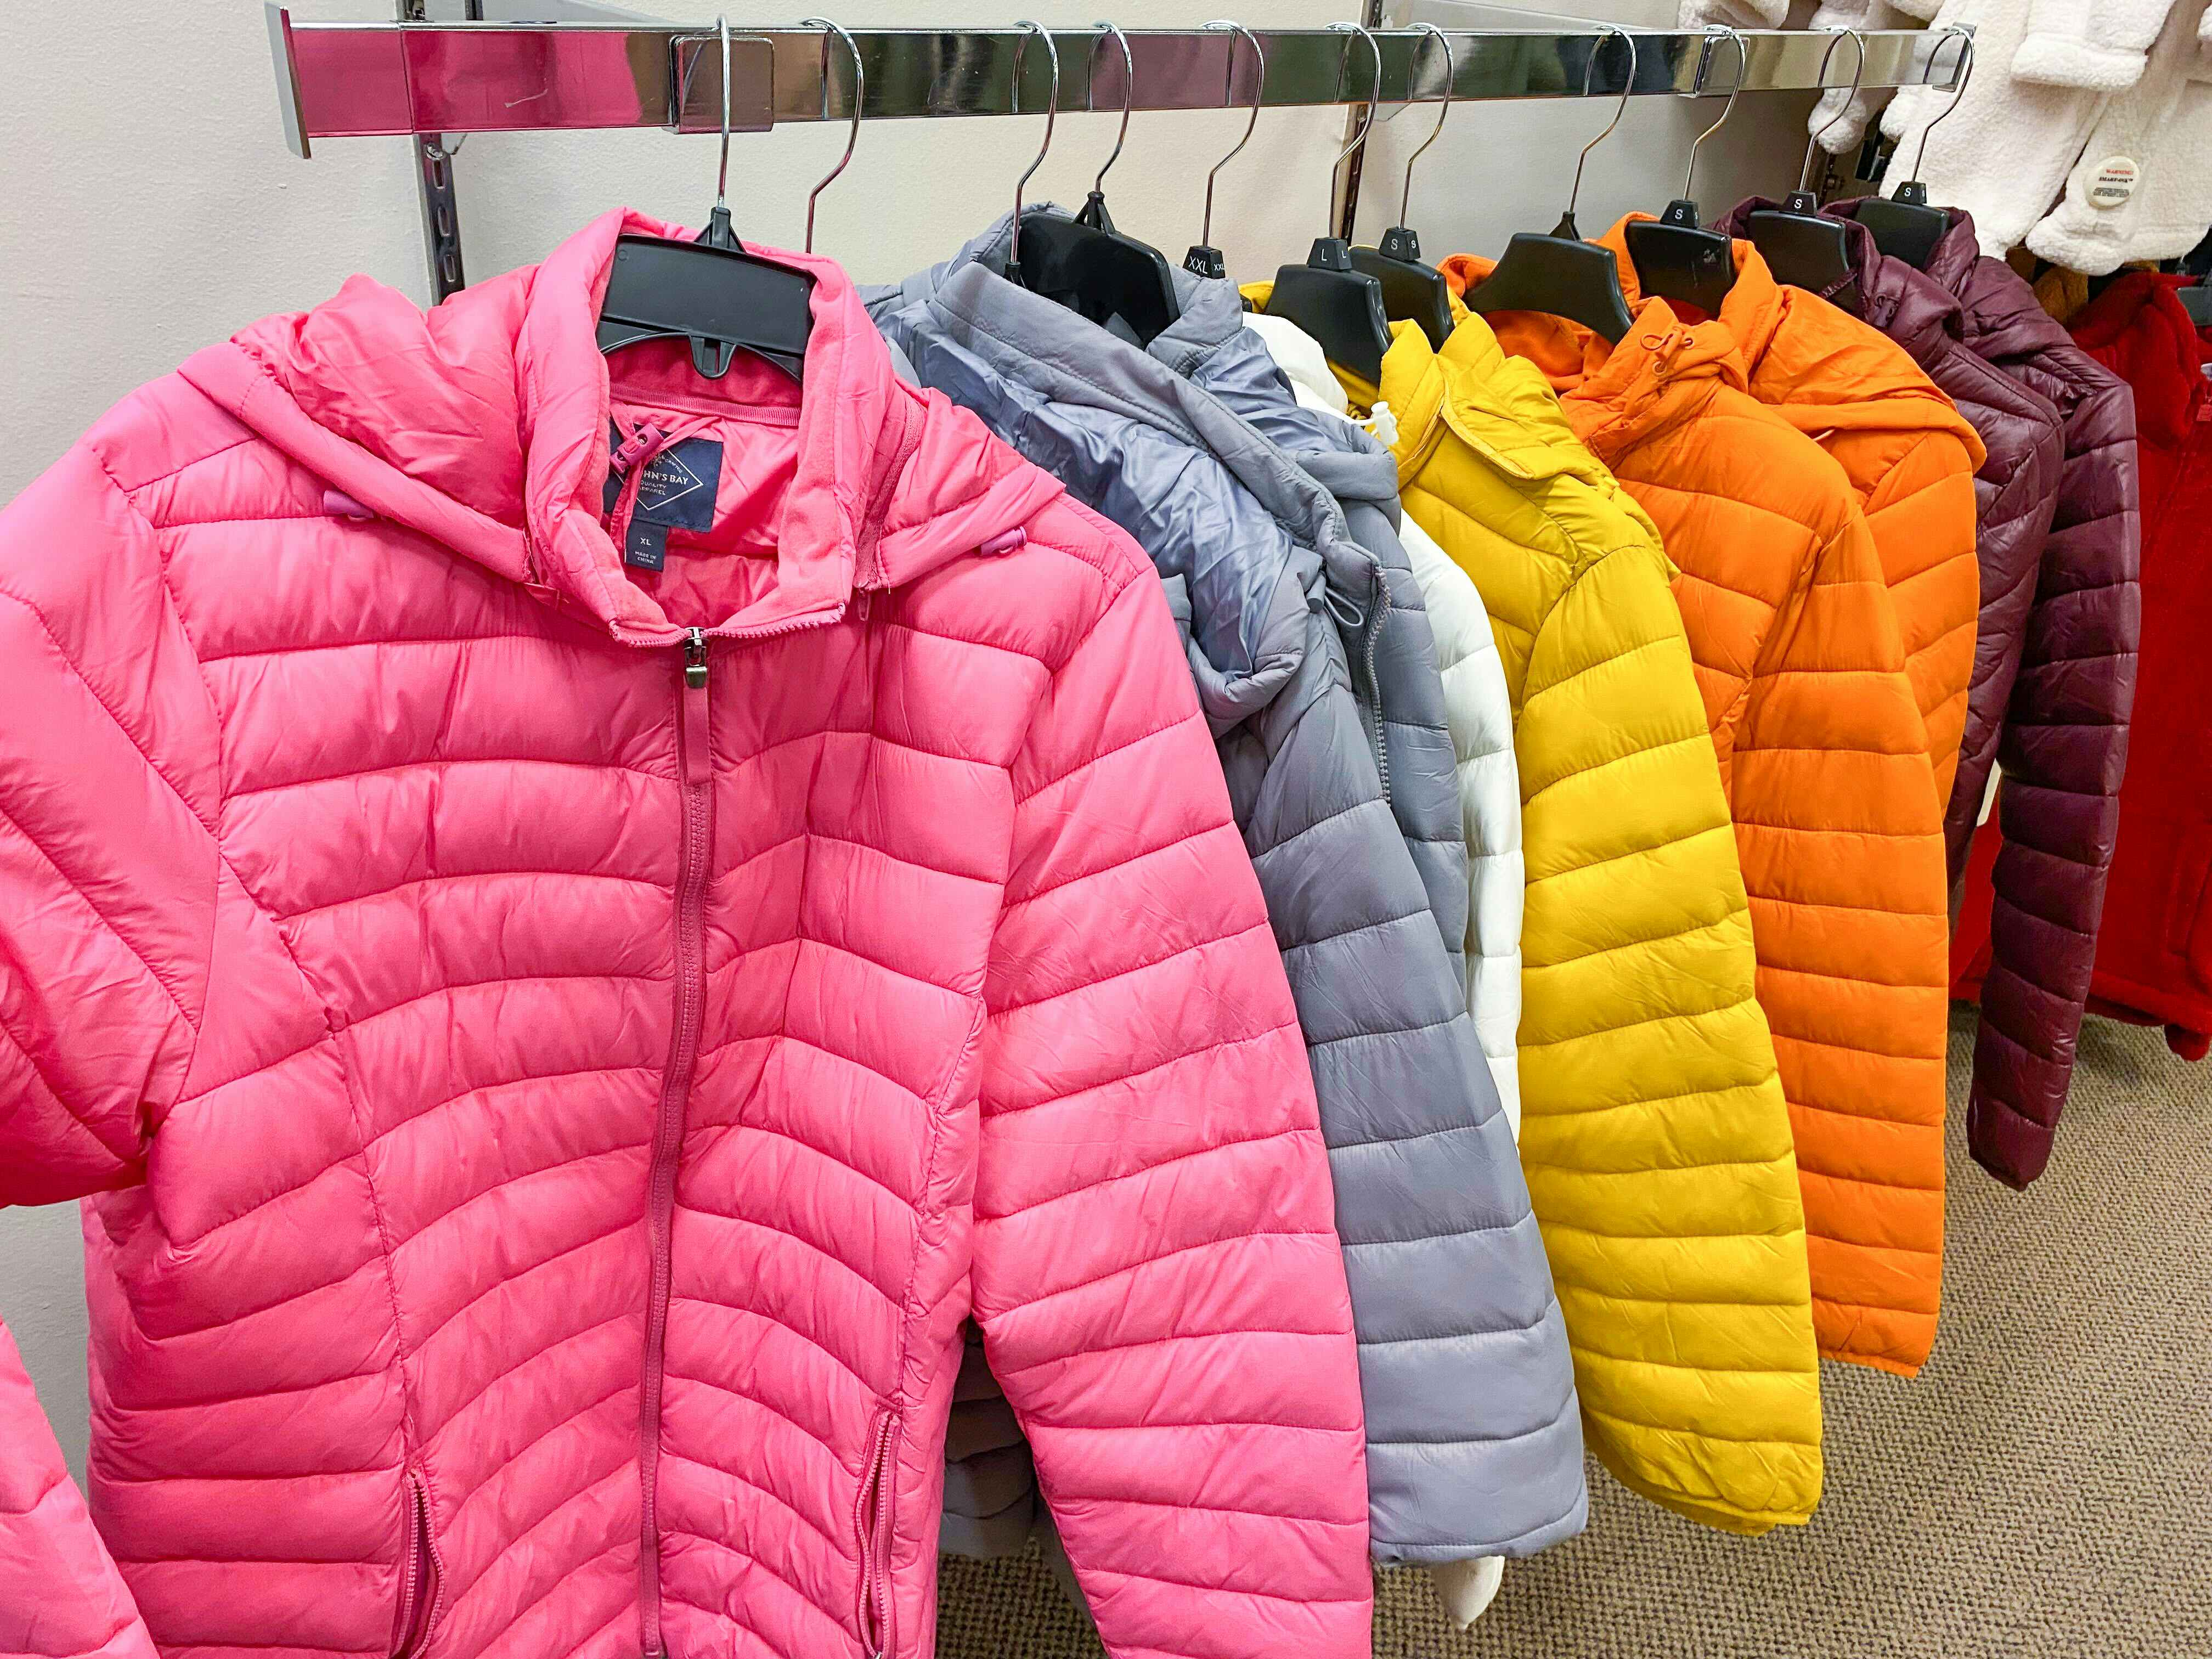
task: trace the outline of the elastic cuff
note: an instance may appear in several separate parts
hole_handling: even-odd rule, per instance
[[[2101,228],[2078,227],[2069,222],[2069,203],[2039,222],[2026,238],[2026,245],[2037,257],[2092,276],[2116,271],[2127,258],[2128,242],[2116,234],[2101,234]]]

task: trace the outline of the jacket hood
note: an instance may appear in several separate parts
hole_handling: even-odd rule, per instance
[[[973,416],[902,384],[851,283],[834,261],[775,250],[757,250],[815,277],[803,386],[743,352],[721,381],[696,376],[682,342],[644,342],[611,362],[597,349],[597,318],[620,235],[685,238],[690,232],[620,209],[588,224],[538,265],[507,273],[424,313],[398,292],[358,276],[313,311],[267,319],[187,360],[182,374],[244,423],[377,514],[415,529],[631,643],[666,643],[682,636],[651,595],[628,580],[603,520],[612,371],[627,398],[737,416],[779,406],[798,427],[792,478],[759,509],[775,515],[775,580],[708,632],[749,633],[841,610],[855,589],[897,586],[1023,523],[1060,493],[1060,486],[994,443]]]
[[[1816,437],[1838,431],[1950,432],[1966,446],[1978,468],[1984,457],[1983,443],[1972,427],[1905,350],[1875,328],[1820,296],[1777,281],[1754,243],[1738,236],[1732,242],[1735,271],[1718,317],[1741,349],[1747,381],[1758,397],[1801,430]],[[1626,240],[1626,226],[1655,216],[1632,213],[1596,240],[1616,254],[1624,292],[1632,309],[1644,301]]]
[[[864,295],[869,311],[926,382],[973,410],[1143,545],[1190,623],[1189,657],[1202,703],[1218,735],[1267,705],[1304,659],[1309,595],[1340,586],[1356,606],[1367,603],[1375,562],[1352,541],[1340,506],[1317,478],[1231,404],[1255,404],[1255,366],[1241,360],[1241,313],[1232,284],[1179,279],[1182,316],[1146,349],[1005,279],[1012,216],[1003,216],[945,262]],[[1310,429],[1281,428],[1311,455],[1345,453],[1316,419]],[[1226,354],[1228,396],[1218,395],[1194,372]],[[1025,207],[1025,217],[1067,216],[1054,205]]]
[[[1500,312],[1481,319],[1503,351],[1534,365],[1561,398],[1565,416],[1577,438],[1607,465],[1634,444],[1697,417],[1722,386],[1747,390],[1745,360],[1732,333],[1717,321],[1685,322],[1661,299],[1635,304],[1632,328],[1617,343],[1566,319],[1533,311]],[[1455,295],[1462,295],[1489,276],[1498,262],[1465,254],[1450,256],[1439,265]]]
[[[1846,429],[1950,430],[1968,445],[1978,466],[1984,453],[1979,437],[1905,352],[1827,302],[1778,283],[1753,244],[1735,240],[1735,276],[1718,319],[1684,317],[1665,301],[1644,296],[1626,248],[1625,227],[1650,215],[1629,215],[1595,240],[1615,253],[1636,327],[1609,349],[1601,336],[1565,319],[1533,313],[1503,313],[1492,319],[1507,349],[1537,363],[1560,392],[1622,399],[1622,416],[1638,425],[1638,405],[1665,406],[1667,400],[1634,394],[1644,381],[1646,356],[1667,342],[1665,362],[1648,364],[1668,381],[1711,374],[1747,390],[1758,380],[1762,400],[1808,434]],[[1442,265],[1456,294],[1463,294],[1495,268],[1495,261],[1458,254]]]
[[[1962,305],[1955,294],[1905,261],[1881,253],[1871,231],[1857,217],[1865,197],[1826,204],[1820,210],[1844,228],[1846,255],[1859,295],[1857,315],[1902,347],[1923,366],[1942,349],[1945,335],[1955,336]],[[1784,209],[1783,201],[1756,196],[1746,198],[1714,225],[1715,229],[1740,239],[1747,235],[1748,216],[1754,210]]]
[[[1198,380],[1343,503],[1371,505],[1399,522],[1397,469],[1388,448],[1364,429],[1298,403],[1288,376],[1261,339],[1244,326],[1248,296],[1262,313],[1273,284],[1236,285],[1227,280],[1202,278],[1180,270],[1176,272],[1182,316],[1149,347],[1152,354]]]
[[[2208,398],[2207,342],[2174,292],[2195,279],[2181,275],[2138,270],[2123,274],[2073,320],[2072,335],[2082,348],[2117,370],[2132,388],[2139,428],[2143,436],[2165,447],[2184,444]]]

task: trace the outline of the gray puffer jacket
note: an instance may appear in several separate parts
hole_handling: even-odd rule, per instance
[[[1147,549],[1187,633],[1189,661],[1276,932],[1314,1070],[1361,1347],[1374,1554],[1393,1563],[1528,1554],[1581,1530],[1586,1512],[1578,1416],[1564,1328],[1512,1141],[1463,1000],[1466,871],[1433,639],[1389,524],[1396,500],[1365,447],[1298,414],[1270,363],[1249,359],[1231,286],[1184,279],[1182,318],[1146,351],[1003,277],[1008,224],[1004,220],[950,262],[866,296],[878,323],[924,385],[941,390]],[[1035,1507],[1005,1455],[1012,1425],[977,1398],[964,1448],[994,1459],[987,1476],[952,1470],[947,1546],[988,1552],[1018,1541]],[[1353,538],[1343,508],[1301,461],[1340,476],[1379,547]]]

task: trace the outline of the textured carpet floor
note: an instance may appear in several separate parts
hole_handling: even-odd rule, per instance
[[[1591,1465],[1592,1518],[1584,1537],[1509,1570],[1499,1601],[1471,1632],[1448,1631],[1421,1577],[1395,1571],[1379,1577],[1376,1659],[2201,1659],[2212,1655],[2212,1066],[2185,1066],[2153,1032],[2091,1020],[2057,1152],[2045,1177],[2024,1195],[1999,1187],[1966,1158],[1961,1129],[1972,1027],[1961,1015],[1952,1029],[1952,1137],[1945,1312],[1932,1364],[1913,1382],[1851,1367],[1826,1365],[1827,1498],[1811,1526],[1747,1541],[1698,1528],[1632,1497]],[[1033,1557],[989,1564],[945,1562],[939,1638],[941,1659],[1085,1659],[1102,1651]]]

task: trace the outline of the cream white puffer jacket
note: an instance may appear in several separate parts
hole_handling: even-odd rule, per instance
[[[1471,892],[1466,955],[1469,1006],[1505,1112],[1517,1135],[1521,1118],[1516,1040],[1521,1009],[1521,939],[1525,881],[1519,787],[1507,685],[1486,609],[1473,581],[1408,516],[1398,526],[1434,631],[1457,762]],[[1260,335],[1301,404],[1350,419],[1348,403],[1318,343],[1291,322],[1261,314],[1247,314],[1244,325]]]

